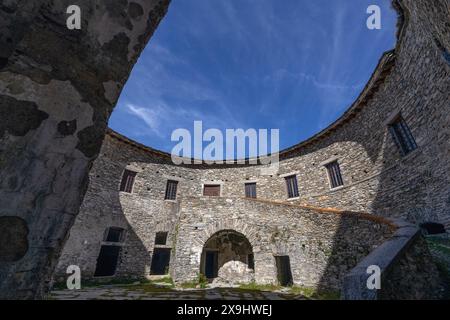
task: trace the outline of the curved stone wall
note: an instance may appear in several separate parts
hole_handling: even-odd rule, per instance
[[[234,230],[246,236],[252,246],[254,255],[254,278],[257,283],[277,283],[276,256],[289,256],[293,284],[325,290],[339,290],[342,284],[343,276],[364,257],[375,248],[392,235],[393,226],[383,220],[369,219],[365,216],[347,212],[329,212],[303,208],[296,205],[240,198],[229,198],[191,197],[182,200],[172,276],[177,283],[195,279],[200,269],[201,254],[207,240],[216,233],[222,230]]]
[[[101,154],[91,171],[91,182],[79,215],[73,227],[58,266],[58,277],[64,277],[67,266],[74,264],[80,266],[84,279],[93,277],[101,245],[111,244],[103,240],[106,228],[119,227],[126,230],[119,262],[115,277],[140,277],[148,275],[155,248],[172,248],[170,273],[178,284],[196,279],[200,271],[201,254],[208,239],[214,234],[223,230],[232,230],[243,234],[250,242],[254,255],[254,280],[259,283],[277,283],[274,255],[290,255],[294,284],[338,290],[344,275],[360,260],[391,235],[392,229],[386,221],[376,217],[332,211],[319,211],[283,202],[241,198],[243,196],[201,197],[201,183],[206,180],[204,170],[172,166],[164,156],[142,150],[108,135],[103,145]],[[122,173],[125,168],[136,170],[137,174],[132,193],[118,192]],[[177,201],[163,200],[167,179],[180,179]],[[166,245],[154,245],[156,232],[169,232]]]
[[[438,222],[450,227],[450,62],[449,6],[446,0],[393,1],[399,9],[401,25],[397,47],[383,56],[371,79],[360,96],[344,115],[328,128],[305,142],[281,152],[279,173],[269,176],[261,175],[260,165],[210,165],[174,166],[168,154],[143,146],[111,131],[107,134],[100,155],[91,171],[91,182],[82,207],[59,264],[59,274],[63,274],[67,265],[78,264],[87,277],[92,276],[105,228],[113,226],[124,227],[127,231],[116,275],[147,275],[155,247],[154,236],[157,231],[169,232],[166,247],[172,250],[170,274],[179,282],[194,279],[199,271],[204,242],[215,232],[228,228],[244,234],[252,244],[255,256],[255,280],[262,283],[276,281],[274,255],[285,254],[290,255],[294,283],[303,285],[336,289],[341,286],[343,275],[390,235],[384,224],[356,216],[325,214],[298,205],[366,212],[379,216],[401,218],[416,224],[428,221]],[[409,126],[419,148],[405,156],[401,155],[388,129],[388,122],[400,114]],[[344,182],[343,187],[330,191],[326,169],[323,164],[332,159],[339,161]],[[288,174],[297,174],[300,196],[287,204],[284,177]],[[118,192],[120,180],[125,167],[137,172],[132,194]],[[209,182],[221,183],[221,198],[202,197],[202,185]],[[245,181],[257,182],[257,196],[270,202],[243,199]],[[176,201],[164,200],[167,179],[179,181]],[[277,205],[269,201],[284,202]]]
[[[244,182],[257,181],[257,194],[261,199],[288,200],[283,177],[289,173],[297,173],[300,197],[293,202],[317,206],[362,211],[390,217],[401,217],[415,223],[429,221],[438,222],[450,227],[450,193],[447,187],[450,182],[450,117],[449,112],[450,64],[447,51],[441,46],[448,41],[449,34],[445,27],[449,18],[440,15],[448,9],[445,1],[435,1],[431,4],[423,1],[402,1],[404,15],[397,48],[383,56],[371,79],[358,99],[344,115],[328,128],[305,142],[281,152],[280,169],[277,175],[269,176],[261,175],[261,166],[239,165],[214,165],[172,166],[169,155],[140,145],[110,130],[110,136],[151,154],[159,154],[167,169],[167,173],[186,178],[180,187],[188,186],[188,190],[180,192],[181,196],[196,196],[202,193],[201,184],[210,181],[221,181],[223,196],[242,196],[244,192]],[[401,155],[388,129],[388,123],[398,113],[404,118],[416,141],[418,148],[406,156]],[[338,159],[344,182],[344,187],[330,190],[327,173],[323,163],[331,159]],[[157,176],[160,194],[164,192],[165,180],[162,175]],[[153,197],[147,190],[139,190],[143,196]]]

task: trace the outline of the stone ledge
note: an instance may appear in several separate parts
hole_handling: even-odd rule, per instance
[[[398,219],[390,219],[391,223],[395,224],[398,228],[392,237],[386,241],[368,255],[344,277],[341,299],[346,300],[378,300],[383,289],[383,283],[396,263],[405,253],[409,247],[413,245],[417,238],[420,237],[420,229],[412,224]],[[377,265],[381,271],[381,290],[367,289],[367,279],[371,276],[367,272],[368,266]]]
[[[331,214],[352,215],[362,219],[368,220],[379,224],[383,224],[388,225],[391,229],[396,230],[401,225],[396,222],[397,220],[390,219],[375,215],[363,212],[357,212],[344,210],[333,208],[324,208],[307,205],[302,205],[294,203],[287,201],[273,200],[253,198],[247,198],[243,197],[239,199],[256,202],[277,205],[295,207],[300,209],[313,211],[317,213],[326,214]],[[413,226],[415,225],[409,224],[407,226]]]

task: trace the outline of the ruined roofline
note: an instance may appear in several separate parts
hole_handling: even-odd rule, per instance
[[[409,21],[408,12],[402,3],[402,0],[392,0],[392,6],[397,11],[398,17],[397,42],[394,49],[384,52],[379,60],[378,64],[364,88],[357,98],[343,114],[331,124],[311,137],[297,144],[282,150],[279,153],[279,160],[285,159],[300,151],[300,149],[305,148],[317,142],[331,134],[344,125],[357,115],[373,98],[375,94],[385,81],[395,65],[397,53],[399,52],[403,39],[406,27]],[[135,141],[119,133],[108,127],[106,134],[118,140],[150,153],[167,159],[171,159],[171,154],[167,152],[155,149]],[[222,164],[207,165],[209,167],[215,166],[225,167],[230,164],[224,159]],[[252,159],[246,158],[244,160],[246,165],[253,165],[248,162]],[[180,158],[193,162],[195,158]],[[242,159],[233,161],[236,163]]]

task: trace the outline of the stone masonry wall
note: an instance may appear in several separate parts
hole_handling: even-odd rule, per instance
[[[64,277],[67,266],[72,265],[80,266],[84,279],[93,277],[100,248],[103,243],[103,236],[107,227],[120,227],[126,230],[125,236],[116,275],[128,277],[132,276],[141,277],[149,273],[156,232],[163,231],[168,232],[167,247],[171,247],[178,218],[178,211],[179,201],[164,200],[167,176],[176,179],[182,176],[185,181],[196,178],[195,170],[191,172],[170,165],[162,158],[156,155],[133,148],[115,139],[107,137],[101,150],[101,154],[91,170],[91,182],[79,215],[73,227],[56,271],[58,278]],[[132,193],[120,192],[119,187],[123,171],[127,168],[139,172],[136,177]],[[190,188],[187,184],[180,183],[179,193],[189,192]]]
[[[175,281],[179,283],[196,279],[200,270],[200,260],[202,251],[207,240],[216,233],[222,230],[234,230],[246,236],[253,248],[255,269],[255,282],[277,284],[277,275],[274,255],[289,255],[294,283],[303,286],[339,290],[343,276],[365,256],[391,235],[392,231],[388,225],[375,220],[369,220],[355,214],[322,212],[291,205],[239,198],[193,197],[182,200],[175,258],[171,273]]]
[[[276,283],[276,273],[273,254],[286,254],[290,256],[294,281],[298,284],[336,289],[343,275],[390,234],[389,227],[350,215],[341,215],[334,213],[321,213],[300,209],[296,206],[268,203],[234,197],[200,197],[204,171],[172,166],[163,156],[143,151],[107,135],[99,157],[91,171],[91,183],[84,202],[58,265],[56,279],[61,280],[66,277],[65,270],[70,265],[79,265],[84,279],[93,278],[97,259],[103,240],[105,229],[109,227],[121,227],[127,230],[116,275],[120,277],[143,277],[148,275],[156,231],[169,232],[167,246],[172,248],[170,271],[176,281],[181,282],[195,279],[199,272],[200,255],[207,237],[222,229],[230,229],[240,232],[248,238],[252,245],[255,256],[256,280],[261,283]],[[118,192],[122,172],[126,168],[138,171],[132,193]],[[163,200],[167,178],[180,179],[177,201]]]
[[[305,142],[281,152],[280,171],[272,175],[262,175],[260,165],[209,165],[174,166],[169,155],[141,145],[110,131],[105,140],[100,155],[91,171],[91,183],[80,214],[72,231],[58,268],[61,274],[68,263],[81,265],[87,276],[92,276],[104,229],[110,226],[126,226],[128,231],[118,274],[145,274],[150,263],[155,232],[168,230],[172,249],[171,274],[178,283],[194,279],[199,271],[200,256],[205,240],[215,232],[228,228],[243,233],[249,240],[255,252],[255,276],[258,283],[274,282],[274,254],[289,253],[295,283],[303,285],[338,289],[343,274],[389,235],[379,224],[350,215],[322,214],[294,206],[272,204],[240,199],[244,194],[244,182],[257,182],[257,198],[287,202],[284,175],[297,174],[300,196],[290,203],[365,212],[381,216],[401,218],[416,224],[427,221],[439,222],[450,228],[450,115],[449,6],[446,0],[403,0],[394,4],[401,4],[399,38],[396,50],[383,56],[377,69],[361,95],[343,116],[328,128]],[[402,114],[417,141],[418,149],[402,158],[388,130],[387,121],[395,114]],[[336,158],[340,165],[344,183],[343,187],[331,191],[323,162]],[[117,192],[122,173],[126,167],[138,172],[132,194]],[[177,202],[163,200],[167,179],[179,180]],[[221,183],[221,198],[202,197],[202,185],[209,182]]]
[[[443,45],[449,41],[449,22],[447,1],[402,1],[404,8],[404,22],[395,53],[389,54],[382,59],[371,84],[376,90],[366,90],[351,109],[353,115],[344,116],[341,124],[308,141],[281,153],[280,171],[272,176],[261,176],[259,166],[216,166],[202,169],[200,184],[206,181],[223,181],[222,196],[243,196],[245,181],[256,181],[258,198],[287,200],[283,174],[297,173],[300,196],[296,203],[368,212],[389,217],[399,217],[415,223],[430,221],[439,222],[450,228],[450,193],[448,188],[450,176],[450,104],[450,64],[448,60],[449,48]],[[409,126],[418,145],[418,149],[403,158],[389,132],[387,122],[395,114],[401,114]],[[327,173],[322,163],[333,158],[338,159],[344,182],[344,187],[330,191]],[[201,195],[199,188],[189,194]]]
[[[76,4],[81,8],[81,30],[69,30],[66,24],[68,7],[75,3],[70,0],[59,0],[11,1],[0,1],[0,235],[0,299],[25,299],[40,298],[45,295],[69,231],[75,220],[89,183],[88,176],[89,170],[99,151],[106,131],[108,119],[133,66],[167,10],[170,0],[135,0],[131,1],[89,0],[77,0]]]
[[[429,250],[424,237],[416,237],[413,243],[407,249],[403,256],[391,266],[391,272],[387,275],[383,281],[380,299],[389,300],[411,300],[434,299],[438,299],[442,298],[443,284],[438,271]]]
[[[347,300],[405,300],[442,299],[445,295],[446,284],[433,260],[426,242],[417,226],[398,219],[387,219],[390,223],[396,227],[395,232],[390,238],[379,246],[361,261],[344,277],[341,292],[341,298]],[[379,289],[375,290],[367,286],[368,281],[373,283],[372,274],[368,273],[368,269],[377,265],[380,277]]]

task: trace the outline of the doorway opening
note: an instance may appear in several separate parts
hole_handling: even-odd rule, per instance
[[[277,271],[277,277],[278,281],[281,286],[292,286],[293,284],[293,279],[290,264],[290,260],[289,256],[275,256],[276,265]]]
[[[121,248],[120,246],[108,245],[102,245],[100,251],[97,261],[96,268],[94,275],[95,277],[99,277],[112,276],[115,274],[117,266]]]
[[[170,258],[171,250],[170,248],[154,248],[151,265],[150,274],[153,275],[165,275],[169,273]]]
[[[123,228],[115,227],[109,227],[105,229],[103,236],[103,241],[104,245],[101,246],[99,255],[97,259],[96,268],[94,273],[94,277],[99,277],[114,276],[116,272],[117,267],[121,250],[121,243],[124,241],[125,231]]]
[[[206,250],[205,253],[205,271],[204,273],[207,279],[212,279],[217,277],[218,275],[218,256],[219,252],[216,250]]]
[[[207,240],[204,246],[201,258],[200,269],[200,273],[204,275],[210,282],[215,280],[228,283],[243,283],[252,281],[254,277],[254,261],[252,247],[247,238],[242,234],[233,230],[223,230],[216,233]]]

